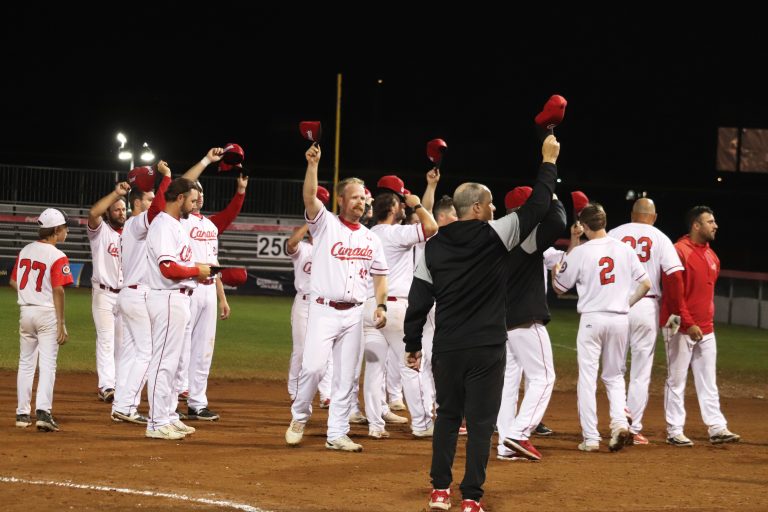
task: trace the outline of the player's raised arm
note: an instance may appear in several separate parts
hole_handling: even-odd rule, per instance
[[[316,197],[318,185],[318,168],[321,155],[321,150],[319,145],[314,144],[306,151],[305,155],[308,162],[303,189],[303,199],[305,207],[307,220],[313,220],[323,207],[322,202]]]

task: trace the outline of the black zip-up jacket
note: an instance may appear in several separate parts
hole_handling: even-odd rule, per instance
[[[437,234],[427,242],[422,259],[417,266],[409,295],[409,302],[404,324],[406,351],[411,352],[421,350],[422,331],[428,312],[436,301],[436,328],[433,343],[433,353],[437,353],[480,346],[504,344],[506,339],[505,309],[505,289],[510,270],[507,260],[508,253],[529,235],[549,210],[557,174],[557,166],[543,162],[539,169],[535,186],[527,202],[515,212],[491,222],[475,220],[458,221],[440,228]]]
[[[506,323],[507,329],[533,321],[540,321],[545,325],[550,321],[550,315],[546,299],[545,280],[543,265],[543,252],[552,245],[565,228],[567,223],[565,210],[560,200],[552,201],[549,210],[543,220],[523,242],[509,253],[508,262],[510,273],[507,283],[506,294]]]

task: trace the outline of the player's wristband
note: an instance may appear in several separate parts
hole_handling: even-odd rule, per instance
[[[213,162],[206,156],[201,160],[201,163],[205,168]]]
[[[377,304],[377,308],[382,308],[386,313],[387,309],[387,305],[385,304]]]
[[[420,208],[423,208],[423,205],[422,204],[419,204],[415,205],[412,209],[415,211]]]

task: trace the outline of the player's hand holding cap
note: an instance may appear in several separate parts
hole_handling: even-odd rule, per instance
[[[545,104],[542,110],[535,118],[535,122],[538,126],[547,130],[551,130],[557,126],[563,121],[567,102],[563,96],[553,94]]]
[[[319,143],[322,135],[322,129],[320,121],[301,121],[299,124],[299,129],[303,137],[308,140],[314,143]]]
[[[439,168],[442,162],[447,146],[446,142],[442,139],[437,138],[430,140],[427,144],[427,155],[429,160],[434,163],[435,167]]]
[[[151,166],[142,166],[132,169],[128,174],[128,181],[131,187],[137,187],[144,192],[149,192],[154,190],[155,186],[155,169]]]
[[[225,172],[237,167],[242,168],[242,164],[244,160],[244,150],[238,143],[227,143],[224,147],[224,152],[219,163],[219,172]]]

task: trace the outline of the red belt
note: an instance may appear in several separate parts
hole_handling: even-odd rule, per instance
[[[361,303],[345,302],[339,302],[330,300],[326,301],[324,298],[320,297],[315,300],[319,304],[326,305],[335,309],[340,310],[347,310],[361,305]]]
[[[194,289],[190,288],[180,288],[179,291],[182,295],[183,294],[190,296],[193,294]]]
[[[396,297],[387,297],[387,301],[389,301],[394,302],[398,300],[398,298]]]
[[[303,300],[308,300],[306,299],[310,296],[307,294],[305,294],[301,296],[302,301]]]
[[[100,289],[105,290],[107,290],[113,293],[119,293],[120,290],[119,289],[115,289],[105,285],[99,283],[98,285]]]
[[[128,288],[133,289],[138,289],[138,285],[129,285]]]

